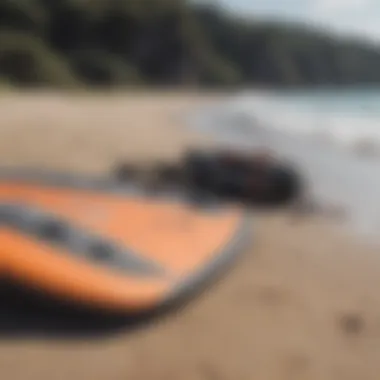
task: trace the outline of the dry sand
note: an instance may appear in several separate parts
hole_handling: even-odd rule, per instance
[[[378,380],[380,371],[380,261],[375,252],[342,234],[322,220],[312,219],[299,224],[291,223],[284,213],[259,216],[255,221],[256,242],[239,263],[224,278],[201,297],[194,300],[182,311],[139,331],[91,341],[67,341],[36,339],[0,340],[0,378],[6,380],[201,380],[298,380]],[[104,96],[72,97],[45,94],[38,96],[3,95],[0,99],[0,156],[2,164],[43,165],[50,168],[73,169],[80,171],[99,172],[108,170],[117,159],[174,158],[185,146],[205,141],[183,130],[177,117],[182,111],[218,97],[186,94]]]

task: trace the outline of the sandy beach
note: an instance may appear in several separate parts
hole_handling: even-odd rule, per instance
[[[331,222],[315,217],[297,223],[283,212],[253,215],[254,243],[239,262],[214,286],[182,310],[141,330],[90,340],[61,341],[57,339],[38,338],[0,339],[0,378],[6,380],[283,380],[378,380],[380,371],[380,260],[377,252],[341,232]],[[108,172],[117,160],[146,161],[154,159],[173,159],[186,147],[201,144],[212,144],[206,138],[187,131],[181,121],[181,113],[217,100],[223,95],[174,93],[158,94],[78,95],[41,94],[37,95],[0,94],[0,157],[2,165],[25,165],[92,173]]]

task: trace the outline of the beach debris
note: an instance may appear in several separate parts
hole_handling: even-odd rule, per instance
[[[303,218],[316,216],[325,218],[339,222],[344,222],[348,216],[347,211],[344,206],[336,204],[319,201],[309,196],[302,196],[298,200],[292,204],[291,212],[292,210],[292,216],[299,220]]]
[[[170,163],[158,163],[151,165],[150,169],[139,167],[124,163],[119,164],[114,171],[116,179],[120,181],[136,180],[140,183],[145,184],[149,183],[162,188],[166,186],[171,188],[175,187],[180,191],[190,193],[207,193],[220,200],[237,201],[246,205],[259,205],[276,206],[287,204],[297,198],[302,192],[303,183],[301,175],[290,165],[275,157],[273,153],[266,149],[261,149],[251,152],[229,149],[212,150],[188,150],[178,162]]]
[[[121,162],[123,163],[118,163],[114,169],[113,170],[114,177],[119,181],[123,181],[136,180],[141,174],[141,169],[142,168],[137,165],[131,164],[133,163]]]

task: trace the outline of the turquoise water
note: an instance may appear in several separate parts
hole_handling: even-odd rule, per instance
[[[328,203],[344,207],[348,216],[348,223],[362,233],[378,236],[380,228],[380,89],[373,88],[369,89],[362,88],[343,91],[331,90],[323,91],[284,93],[253,92],[240,94],[213,108],[207,108],[197,113],[191,120],[191,125],[204,133],[211,134],[220,144],[244,148],[269,147],[281,157],[297,166],[308,180],[312,196]]]
[[[308,91],[290,92],[274,95],[277,99],[285,104],[294,105],[296,104],[311,111],[317,111],[338,114],[354,114],[367,116],[369,114],[380,115],[380,88],[368,88],[364,89],[336,90],[322,90]]]

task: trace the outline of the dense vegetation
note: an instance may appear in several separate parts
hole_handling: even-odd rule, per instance
[[[219,9],[191,4],[185,0],[0,0],[0,85],[75,87],[80,86],[165,85],[225,85],[295,86],[335,84],[371,83],[380,82],[380,50],[364,43],[333,38],[318,32],[299,27],[276,24],[260,23],[230,15]]]

